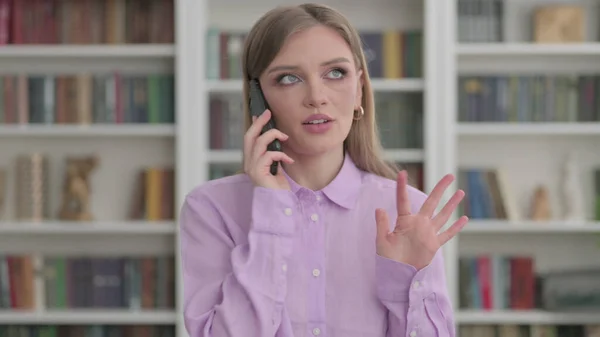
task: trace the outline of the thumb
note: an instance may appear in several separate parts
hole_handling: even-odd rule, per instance
[[[377,239],[379,240],[383,239],[390,233],[389,226],[389,220],[387,214],[387,213],[384,209],[378,208],[375,213],[377,229]]]

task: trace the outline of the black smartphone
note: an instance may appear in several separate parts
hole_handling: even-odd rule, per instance
[[[249,111],[251,116],[260,116],[265,110],[270,109],[268,104],[261,89],[260,84],[258,80],[255,79],[250,81],[249,88]],[[281,142],[277,139],[276,139],[268,145],[267,150],[270,151],[282,151],[281,146]],[[272,112],[271,110],[271,117],[267,123],[261,131],[261,135],[271,129],[275,129],[275,124]],[[272,162],[270,169],[270,173],[273,175],[277,174],[278,162]]]

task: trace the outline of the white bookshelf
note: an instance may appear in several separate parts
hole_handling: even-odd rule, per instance
[[[0,125],[0,138],[37,137],[63,138],[82,137],[102,137],[107,138],[116,137],[137,138],[141,137],[160,138],[171,138],[175,137],[176,127],[168,124],[162,125],[125,124],[119,125],[108,124],[70,125],[36,125],[32,124],[24,125],[17,125]]]
[[[463,229],[462,234],[466,235],[471,234],[492,234],[496,235],[507,234],[555,234],[559,235],[568,234],[589,234],[600,233],[600,223],[592,221],[562,221],[558,220],[548,221],[534,221],[530,220],[516,221],[494,220],[472,220],[467,227]]]
[[[449,284],[455,303],[459,303],[458,258],[482,253],[497,254],[531,255],[535,260],[535,271],[541,273],[558,270],[600,267],[600,251],[598,244],[599,222],[593,220],[593,188],[591,170],[600,166],[600,157],[597,150],[600,145],[600,122],[562,123],[558,122],[516,123],[458,122],[457,78],[462,75],[596,74],[600,72],[598,61],[600,54],[597,31],[598,20],[592,14],[586,17],[587,42],[564,44],[537,44],[530,42],[530,17],[533,6],[552,2],[543,0],[529,1],[505,1],[505,17],[501,25],[505,40],[497,43],[460,43],[457,34],[457,0],[444,2],[441,38],[445,52],[438,61],[443,69],[444,88],[439,100],[444,107],[443,134],[440,140],[443,144],[443,152],[448,154],[443,162],[442,171],[456,173],[461,167],[478,168],[500,168],[506,173],[508,184],[521,218],[513,221],[473,219],[448,248],[450,262],[448,266]],[[544,324],[571,324],[575,325],[600,324],[600,315],[596,312],[548,312],[541,310],[462,310],[456,309],[457,325]],[[563,209],[560,193],[560,183],[562,166],[568,151],[575,151],[584,195],[586,218],[580,221],[563,221],[562,216]],[[529,221],[529,211],[534,188],[542,183],[549,189],[552,217],[550,221]],[[575,3],[591,6],[594,13],[599,9],[596,2],[584,1]],[[562,3],[576,2],[567,0]]]
[[[64,221],[26,222],[22,221],[14,222],[5,221],[0,224],[0,235],[26,235],[30,236],[37,235],[52,236],[89,235],[98,235],[102,234],[115,235],[167,235],[172,236],[175,232],[175,223],[172,221],[155,221],[151,222],[141,221],[110,221],[102,222],[94,221],[90,222],[72,221],[68,222]]]
[[[137,44],[133,45],[11,45],[10,48],[0,48],[0,58],[11,58],[15,57],[24,58],[90,58],[94,59],[99,58],[128,58],[138,60],[142,58],[150,59],[173,58],[176,53],[175,46],[168,44]]]
[[[37,324],[54,325],[59,324],[72,325],[74,324],[87,325],[95,324],[102,325],[174,325],[177,321],[177,316],[175,312],[158,310],[149,312],[120,310],[80,310],[74,311],[55,311],[39,313],[35,312],[0,312],[0,324],[37,325]]]
[[[117,71],[126,74],[174,73],[176,82],[176,124],[98,124],[82,125],[0,124],[0,167],[10,170],[8,177],[6,215],[0,219],[0,254],[33,254],[36,267],[40,268],[41,258],[46,255],[75,256],[122,256],[175,255],[178,261],[178,229],[176,221],[127,221],[136,175],[140,169],[150,166],[174,166],[176,170],[176,214],[186,193],[200,181],[194,176],[196,145],[194,141],[197,131],[194,114],[201,109],[201,103],[196,100],[198,90],[203,90],[194,83],[198,77],[195,68],[196,33],[189,31],[205,12],[197,3],[175,0],[176,22],[176,44],[91,45],[3,45],[0,49],[0,74],[51,74],[101,73]],[[64,172],[64,159],[68,156],[95,154],[99,159],[99,165],[91,175],[91,205],[94,221],[88,222],[52,220],[41,222],[13,221],[14,161],[17,155],[40,152],[48,156],[50,167],[50,206],[52,218],[58,213]],[[186,335],[182,324],[180,273],[177,265],[176,275],[177,287],[176,307],[172,310],[153,309],[87,309],[77,308],[61,310],[44,307],[44,287],[40,271],[36,269],[35,288],[35,306],[34,311],[0,310],[0,324],[36,325],[40,324],[91,325],[95,324],[156,325],[173,325],[177,327],[177,337]]]
[[[50,154],[52,168],[51,195],[58,197],[62,181],[62,159],[69,154],[96,153],[100,158],[100,166],[92,175],[92,207],[96,220],[84,224],[55,221],[41,224],[0,221],[0,250],[13,252],[60,253],[68,255],[87,253],[111,255],[179,253],[179,234],[177,221],[156,223],[124,221],[136,170],[143,166],[174,164],[177,169],[176,210],[190,189],[208,180],[210,164],[219,163],[235,164],[242,160],[239,150],[210,150],[208,100],[211,93],[241,94],[241,80],[206,80],[205,61],[206,55],[205,34],[210,25],[224,30],[247,31],[258,17],[276,5],[296,2],[269,0],[184,1],[176,0],[176,45],[95,46],[3,46],[0,50],[0,73],[23,71],[30,73],[101,72],[118,68],[131,73],[174,72],[176,77],[176,125],[125,125],[54,126],[48,125],[0,126],[0,167],[10,167],[17,153],[40,151]],[[423,28],[425,77],[421,79],[373,80],[373,89],[382,92],[423,92],[425,148],[421,149],[388,149],[385,157],[395,161],[424,163],[426,193],[446,173],[456,173],[460,166],[500,166],[505,169],[521,212],[527,209],[532,188],[538,183],[547,183],[552,194],[557,194],[561,157],[568,149],[577,149],[582,172],[600,164],[600,128],[598,124],[558,123],[513,125],[457,123],[456,79],[459,75],[501,72],[550,72],[561,73],[599,71],[600,46],[593,42],[574,45],[531,45],[521,31],[527,26],[523,15],[532,5],[511,1],[504,28],[508,41],[495,44],[461,44],[456,42],[456,1],[378,0],[374,3],[354,1],[326,0],[329,4],[344,12],[359,30],[408,29]],[[460,236],[444,247],[449,291],[456,305],[458,296],[458,259],[461,255],[481,252],[532,253],[537,257],[536,266],[543,271],[561,266],[580,267],[599,263],[596,233],[600,233],[600,224],[588,220],[569,225],[558,219],[545,223],[533,223],[525,219],[517,222],[473,220]],[[0,323],[53,324],[176,324],[179,337],[187,337],[183,323],[182,287],[177,269],[177,308],[172,311],[129,311],[91,310],[47,311],[41,306],[33,312],[0,312]],[[598,316],[585,313],[552,313],[537,311],[466,311],[456,310],[456,324],[600,323]],[[588,176],[582,178],[587,200],[591,195],[591,182]],[[50,209],[57,211],[60,198],[53,198]],[[552,206],[560,213],[560,201],[553,197]],[[124,193],[114,193],[113,189],[122,189]],[[13,189],[9,184],[9,201]]]
[[[497,123],[475,122],[471,123],[463,122],[457,126],[457,132],[459,137],[475,136],[479,137],[502,136],[506,137],[519,136],[528,136],[532,137],[547,136],[589,136],[596,137],[600,136],[600,124],[592,122],[570,123],[553,122],[537,123]]]
[[[598,313],[577,313],[547,312],[534,310],[525,312],[515,311],[492,311],[488,312],[474,311],[467,311],[459,312],[456,317],[459,324],[490,324],[494,325],[509,324],[521,324],[526,325],[541,324],[556,325],[563,324],[567,325],[572,324],[578,324],[582,325],[589,324],[598,324]]]

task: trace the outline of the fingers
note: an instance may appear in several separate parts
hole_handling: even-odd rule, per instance
[[[276,139],[283,141],[287,140],[289,137],[278,129],[271,129],[258,137],[255,142],[253,147],[251,157],[252,155],[253,161],[257,160],[263,154],[267,151],[267,146]]]
[[[407,171],[404,170],[398,173],[397,182],[397,210],[398,216],[409,215],[411,210],[410,199],[409,201],[407,184],[408,176]]]
[[[283,141],[287,140],[289,137],[279,130],[275,129],[270,130],[261,135],[261,132],[264,126],[269,120],[271,117],[271,112],[267,109],[264,113],[257,117],[253,116],[253,122],[244,136],[244,153],[243,157],[244,165],[246,171],[256,166],[259,160],[267,159],[274,157],[271,155],[263,159],[263,155],[267,152],[267,146],[276,139]],[[285,154],[283,158],[280,155],[276,155],[278,162],[279,160],[290,163],[291,158]],[[271,163],[270,161],[267,166]]]
[[[462,216],[457,220],[456,220],[452,226],[445,231],[441,233],[438,235],[438,239],[441,247],[443,245],[446,243],[460,232],[468,222],[468,217],[466,216]]]
[[[264,172],[269,172],[270,166],[274,161],[280,161],[285,162],[291,165],[294,161],[293,159],[283,152],[279,151],[267,151],[266,153],[257,159],[256,163],[256,167],[262,170],[267,170]],[[279,169],[278,172],[282,172]]]
[[[438,214],[434,217],[433,222],[436,230],[440,230],[448,221],[448,220],[454,211],[465,196],[465,192],[462,190],[457,190],[454,194]]]
[[[244,136],[244,144],[249,145],[254,144],[254,142],[259,135],[262,128],[266,123],[270,117],[270,111],[266,110],[261,116],[257,117],[253,116],[252,119],[252,123],[246,132]]]
[[[375,215],[376,217],[377,235],[377,239],[379,240],[385,238],[389,232],[389,221],[386,210],[381,209],[376,209]]]
[[[432,217],[435,210],[439,202],[445,191],[448,187],[454,180],[454,176],[451,174],[447,174],[438,182],[428,197],[423,204],[419,212],[421,214],[430,218]]]
[[[252,123],[246,132],[244,136],[244,158],[251,156],[251,153],[257,138],[259,137],[263,127],[268,121],[271,117],[271,113],[270,110],[265,110],[265,112],[258,117],[252,117],[253,121]]]

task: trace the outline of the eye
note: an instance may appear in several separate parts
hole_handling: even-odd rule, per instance
[[[347,73],[346,70],[339,68],[335,68],[328,73],[328,76],[332,78],[337,79],[343,78],[346,74]]]
[[[284,75],[280,75],[277,79],[277,82],[281,84],[291,84],[298,80],[299,79],[295,76],[290,74],[282,74]]]

